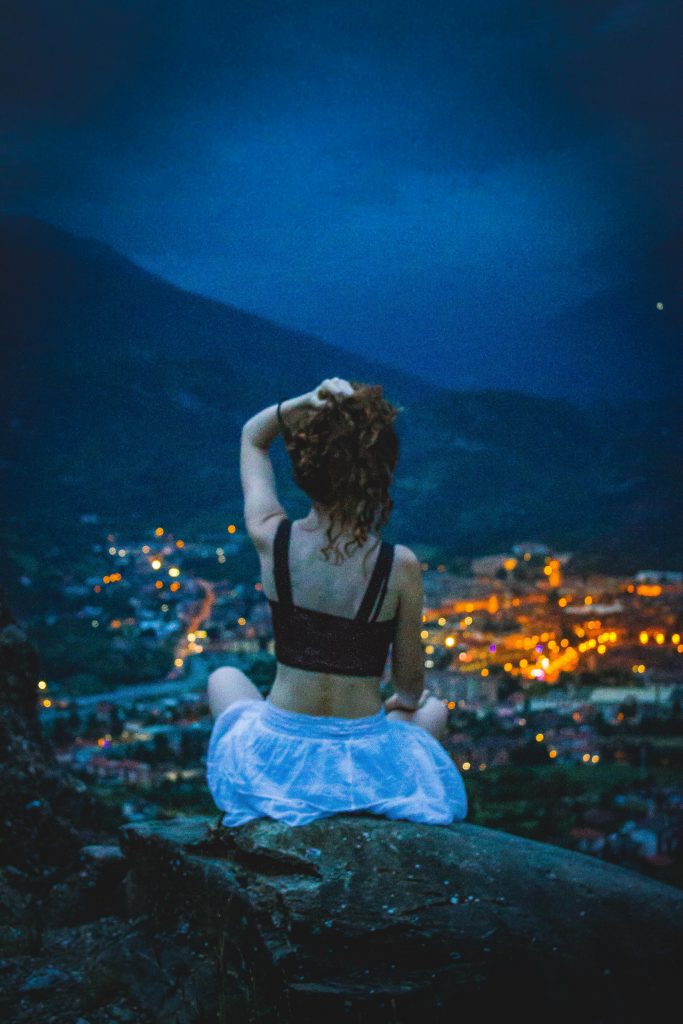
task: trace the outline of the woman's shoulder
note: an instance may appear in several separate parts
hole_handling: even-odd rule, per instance
[[[420,562],[413,550],[407,546],[398,543],[393,545],[394,551],[394,565],[400,570],[410,569],[420,565]]]

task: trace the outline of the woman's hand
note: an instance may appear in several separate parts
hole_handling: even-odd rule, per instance
[[[314,389],[310,393],[309,399],[312,406],[318,408],[323,407],[326,403],[329,397],[334,394],[342,396],[350,395],[354,394],[354,390],[349,381],[338,377],[326,379]]]
[[[284,416],[298,408],[323,408],[331,396],[336,395],[344,396],[354,394],[354,390],[349,381],[336,377],[326,379],[311,391],[290,399],[280,401],[280,417]]]
[[[400,698],[398,694],[394,693],[384,702],[384,706],[385,712],[388,712],[398,710],[409,712],[415,712],[421,705],[423,700],[415,701],[411,707],[409,702],[405,701]]]

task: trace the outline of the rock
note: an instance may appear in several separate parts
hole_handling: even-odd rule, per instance
[[[265,818],[234,829],[213,827],[213,817],[125,825],[120,830],[120,843],[132,869],[128,889],[131,916],[147,915],[151,928],[179,933],[181,923],[193,941],[189,973],[208,956],[226,987],[213,992],[211,1014],[238,987],[248,1020],[287,1022],[388,1021],[404,1024],[450,1021],[468,1011],[480,1015],[501,1010],[523,983],[526,1019],[547,1019],[548,1011],[593,1021],[631,1019],[627,1014],[645,1011],[653,999],[677,998],[678,955],[683,937],[683,893],[632,872],[577,853],[471,825],[429,826],[362,815],[338,815],[295,828]],[[198,1024],[200,1017],[179,1016],[183,1024]]]
[[[47,967],[35,972],[29,976],[20,988],[19,992],[39,994],[56,986],[68,984],[72,981],[71,976],[66,972],[54,967]]]
[[[13,885],[4,877],[0,876],[0,955],[14,955],[31,951],[35,940],[31,897]]]
[[[0,789],[0,819],[4,834],[13,838],[0,846],[0,867],[12,866],[37,878],[42,876],[46,867],[62,872],[71,868],[83,842],[93,842],[103,820],[104,810],[88,792],[83,783],[58,764],[52,748],[42,734],[37,712],[37,682],[41,675],[40,658],[28,641],[25,633],[15,622],[8,607],[6,591],[0,586],[0,760],[2,771],[2,785]]]
[[[109,866],[114,865],[119,866],[125,864],[125,859],[121,851],[120,847],[112,844],[93,844],[82,847],[80,853],[80,857],[82,861],[90,861],[97,864]]]
[[[89,968],[89,998],[93,1006],[110,1005],[112,1000],[125,996],[148,1013],[152,1020],[178,1024],[193,1021],[197,1023],[218,1020],[248,1021],[248,1017],[235,980],[231,980],[227,972],[219,993],[215,963],[198,944],[193,946],[193,938],[179,929],[164,931],[156,927],[139,927],[137,922],[131,924],[128,933],[105,947],[94,959]],[[222,1008],[223,1016],[217,1016],[217,1008]],[[139,1022],[139,1013],[134,1019]]]
[[[68,925],[80,924],[104,916],[124,916],[126,907],[123,880],[129,868],[119,846],[95,844],[83,847],[80,852],[80,870],[69,875],[66,880],[51,887],[43,906],[43,921],[45,926]]]

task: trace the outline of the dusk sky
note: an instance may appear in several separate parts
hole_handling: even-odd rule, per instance
[[[142,266],[187,289],[213,297],[456,388],[507,387],[543,394],[654,393],[671,383],[681,316],[683,21],[678,1],[532,0],[430,0],[175,2],[168,0],[21,2],[6,2],[2,68],[4,100],[4,210],[33,214],[73,232],[107,242]],[[595,336],[582,325],[602,324]]]

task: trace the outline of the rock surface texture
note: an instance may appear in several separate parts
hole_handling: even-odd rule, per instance
[[[0,1019],[5,1024],[111,1024],[127,1021],[146,1024],[150,1018],[127,995],[129,988],[120,978],[92,972],[102,951],[128,939],[132,927],[126,920],[122,879],[128,869],[115,836],[103,829],[104,810],[93,797],[84,782],[58,764],[50,744],[42,734],[37,713],[37,682],[41,675],[40,658],[10,612],[5,591],[0,587],[0,952]]]
[[[95,837],[94,829],[99,823],[100,809],[83,782],[64,770],[56,761],[53,749],[41,733],[37,712],[37,682],[40,677],[41,660],[10,612],[4,590],[0,586],[0,761],[2,765],[2,784],[0,788],[0,821],[2,825],[0,844],[0,867],[8,867],[35,883],[39,876],[47,883],[76,866],[84,839]]]
[[[597,1022],[634,1020],[654,1003],[678,992],[677,967],[683,945],[683,892],[580,854],[466,824],[429,826],[362,815],[339,815],[296,828],[264,819],[231,830],[204,818],[126,825],[120,831],[121,847],[132,869],[128,881],[129,913],[147,915],[158,927],[188,937],[184,1005],[194,1004],[192,1020],[287,1022],[380,1022],[454,1021],[462,1013],[522,1012],[526,1020],[575,1019]]]

